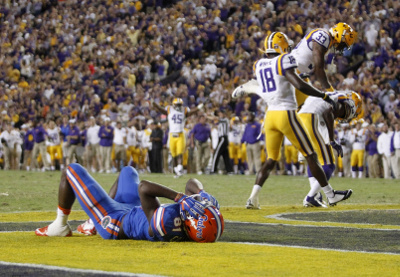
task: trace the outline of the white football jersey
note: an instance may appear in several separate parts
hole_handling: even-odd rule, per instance
[[[258,85],[257,94],[268,104],[268,110],[297,110],[297,105],[294,86],[285,78],[285,71],[292,68],[297,68],[297,62],[293,55],[285,53],[271,59],[265,58],[258,60],[255,65],[255,69]]]
[[[53,146],[60,145],[61,142],[60,137],[60,131],[58,127],[53,128],[55,129],[49,129],[47,130],[49,142],[48,146]]]
[[[237,125],[232,125],[232,129],[229,131],[228,136],[228,141],[231,143],[237,144],[241,144],[241,140],[243,135],[243,131],[242,124],[235,124]]]
[[[138,143],[137,138],[138,133],[136,128],[133,125],[132,127],[128,129],[127,140],[127,141],[128,146],[134,146],[136,147]]]
[[[365,150],[366,132],[366,130],[362,128],[359,130],[358,130],[354,128],[350,132],[350,141],[352,144],[352,149],[355,150]]]
[[[187,113],[190,111],[188,107],[183,107],[183,111],[179,111],[173,108],[173,106],[167,106],[169,128],[169,133],[180,133],[184,131],[184,129],[186,118]]]
[[[314,72],[313,51],[312,52],[313,41],[317,43],[327,49],[329,49],[331,45],[332,41],[331,37],[327,30],[318,28],[313,30],[306,35],[297,45],[291,52],[291,53],[295,58],[298,64],[298,70],[302,73],[312,74]]]

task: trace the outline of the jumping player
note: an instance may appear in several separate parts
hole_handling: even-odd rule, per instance
[[[318,181],[327,197],[330,205],[333,205],[350,197],[352,190],[340,191],[334,191],[329,184],[322,168],[319,163],[308,134],[296,111],[297,107],[294,88],[296,88],[309,95],[321,98],[330,104],[336,107],[336,104],[327,94],[316,89],[301,79],[296,73],[297,63],[293,55],[287,53],[289,45],[286,35],[280,32],[274,32],[267,37],[265,43],[265,51],[267,58],[260,59],[256,62],[254,67],[257,80],[252,80],[245,84],[236,88],[232,95],[233,99],[248,93],[255,93],[264,99],[268,105],[268,109],[265,116],[265,122],[264,126],[266,146],[268,159],[257,174],[256,181],[251,194],[246,204],[246,208],[253,209],[259,209],[258,195],[261,188],[279,159],[279,155],[284,136],[286,136],[307,160],[311,172]]]
[[[336,54],[342,54],[345,49],[349,49],[354,43],[357,37],[357,33],[350,25],[343,22],[340,22],[327,30],[320,28],[314,29],[307,34],[296,46],[291,52],[298,63],[297,72],[307,82],[309,81],[308,76],[312,75],[315,76],[315,80],[319,82],[324,90],[329,91],[334,91],[334,90],[327,78],[325,70],[325,56],[332,47]],[[296,89],[296,95],[297,103],[299,107],[303,104],[308,95],[300,90]]]
[[[224,225],[223,218],[219,211],[219,205],[216,199],[204,191],[202,183],[195,179],[191,179],[186,183],[185,194],[177,192],[162,185],[144,180],[140,181],[137,171],[132,167],[124,167],[110,191],[109,196],[80,164],[70,164],[62,173],[59,191],[59,200],[56,220],[48,226],[35,230],[37,236],[72,236],[72,231],[68,223],[68,217],[76,197],[81,206],[93,222],[98,233],[105,239],[127,239],[157,241],[176,241],[191,240],[199,242],[213,242],[218,240],[223,231]],[[157,197],[163,197],[175,201],[175,204],[161,205]]]

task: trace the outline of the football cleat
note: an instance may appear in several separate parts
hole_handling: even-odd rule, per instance
[[[182,165],[179,165],[173,168],[176,175],[175,174],[174,178],[178,178],[182,176],[183,174],[183,169]]]
[[[96,235],[97,233],[95,226],[92,222],[92,221],[88,219],[82,224],[77,227],[77,231],[82,234],[90,236],[92,235]]]
[[[331,206],[335,206],[337,203],[345,200],[349,198],[352,194],[352,190],[351,189],[349,190],[341,191],[333,190],[334,196],[332,197],[327,197],[329,205]]]
[[[247,200],[246,207],[248,209],[260,209],[260,205],[259,202],[258,197],[254,197],[256,198],[250,198]]]
[[[323,203],[322,199],[322,195],[319,193],[312,197],[308,196],[305,197],[303,201],[303,206],[306,207],[318,207],[327,208],[327,206]]]
[[[68,237],[72,236],[72,232],[71,228],[68,224],[64,226],[55,226],[57,225],[53,223],[45,227],[39,228],[35,230],[35,234],[38,236],[44,236],[55,237],[53,236],[60,237]]]

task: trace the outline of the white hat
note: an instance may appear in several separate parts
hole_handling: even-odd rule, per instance
[[[147,122],[147,125],[153,124],[154,123],[153,119],[149,119]]]
[[[21,129],[27,128],[27,125],[25,124],[24,123],[21,127]]]
[[[110,121],[112,120],[108,117],[106,117],[105,116],[104,121]]]
[[[75,119],[70,119],[69,122],[70,123],[74,124],[76,121]]]

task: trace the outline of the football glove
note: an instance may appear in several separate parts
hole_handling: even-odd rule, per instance
[[[336,111],[337,107],[337,103],[333,100],[332,99],[328,94],[324,94],[326,95],[323,98],[323,100],[330,104],[331,105],[332,105],[334,111]]]
[[[337,143],[335,142],[337,141],[331,141],[330,144],[337,152],[338,154],[338,156],[343,157],[343,149],[341,145]]]
[[[232,98],[235,99],[241,97],[245,94],[245,92],[243,88],[243,85],[242,85],[238,87],[233,91],[232,96]]]
[[[208,193],[203,190],[201,190],[199,194],[203,200],[207,200],[208,201],[214,206],[218,209],[220,209],[220,206],[218,202],[215,197],[214,197]]]
[[[198,201],[193,197],[192,197],[182,194],[179,198],[174,200],[179,204],[180,204],[180,213],[182,220],[186,220],[188,216],[188,214],[195,219],[197,219],[205,214],[205,211],[206,205]]]

